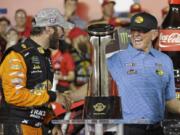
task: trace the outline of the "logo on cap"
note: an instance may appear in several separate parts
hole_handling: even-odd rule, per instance
[[[139,24],[144,22],[144,18],[140,16],[138,16],[135,18],[135,22]]]
[[[56,23],[56,18],[51,18],[50,17],[49,22],[52,24]]]

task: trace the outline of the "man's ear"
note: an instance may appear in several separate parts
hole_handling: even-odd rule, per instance
[[[152,42],[154,40],[158,37],[159,31],[157,30],[151,30],[152,34]]]

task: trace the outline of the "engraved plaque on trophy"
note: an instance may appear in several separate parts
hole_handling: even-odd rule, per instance
[[[115,31],[113,26],[112,25],[104,24],[93,24],[95,25],[91,25],[88,27],[88,31],[93,48],[93,56],[92,60],[93,68],[93,72],[91,77],[90,90],[90,94],[86,97],[85,101],[84,116],[85,119],[106,119],[110,118],[113,119],[122,118],[121,105],[121,100],[119,96],[110,96],[110,83],[109,78],[106,61],[106,47],[111,44],[112,46],[112,39],[114,31]]]

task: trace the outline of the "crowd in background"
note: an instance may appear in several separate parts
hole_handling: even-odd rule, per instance
[[[92,46],[89,40],[88,34],[86,30],[88,25],[92,24],[105,23],[110,24],[114,26],[119,29],[127,28],[128,30],[129,22],[126,20],[124,20],[119,17],[113,15],[115,14],[114,8],[115,2],[110,0],[105,0],[102,4],[102,11],[103,15],[101,18],[87,22],[79,17],[76,13],[78,0],[65,0],[64,4],[65,10],[64,14],[64,18],[75,25],[75,27],[69,30],[61,29],[66,33],[59,39],[59,43],[51,46],[51,54],[52,64],[56,74],[54,78],[58,80],[57,89],[60,93],[70,89],[74,89],[79,87],[86,83],[87,83],[89,77],[91,73],[92,63],[91,59],[92,51]],[[17,9],[14,16],[15,18],[15,24],[16,25],[12,26],[8,18],[4,16],[0,17],[0,59],[1,59],[5,51],[10,47],[20,42],[21,42],[25,39],[30,36],[31,30],[33,26],[33,22],[34,20],[32,16],[29,16],[25,9]],[[129,13],[129,18],[136,13],[143,11],[142,6],[138,3],[134,3],[130,8]],[[162,11],[164,17],[168,11],[168,8],[164,8]]]
[[[54,68],[56,72],[56,77],[59,81],[57,87],[61,93],[71,88],[80,86],[87,82],[89,76],[91,71],[91,56],[92,46],[89,40],[88,34],[86,30],[88,26],[92,24],[105,23],[110,24],[114,26],[124,32],[129,27],[129,21],[121,19],[120,17],[114,16],[115,14],[114,5],[116,4],[115,1],[109,0],[104,0],[101,5],[102,9],[102,17],[98,19],[87,22],[79,17],[76,13],[77,9],[78,0],[64,0],[64,18],[76,26],[70,30],[64,29],[63,30],[65,33],[61,39],[59,39],[59,44],[57,45],[54,44],[51,48],[52,52],[52,63]],[[31,30],[33,26],[33,20],[34,22],[33,16],[29,16],[25,9],[17,9],[14,16],[15,21],[15,25],[13,27],[8,18],[4,16],[0,17],[0,60],[5,50],[30,36]],[[134,3],[129,10],[129,19],[133,15],[139,12],[143,12],[143,9],[139,3]],[[168,11],[167,7],[162,10],[162,17],[164,17]],[[124,41],[120,43],[123,44]]]
[[[120,17],[114,17],[114,8],[115,2],[106,0],[102,4],[102,11],[103,15],[100,19],[87,22],[79,17],[76,13],[77,9],[78,0],[65,0],[64,5],[65,9],[64,16],[66,20],[76,25],[72,30],[64,30],[65,32],[63,39],[59,39],[59,45],[54,45],[52,53],[52,61],[54,69],[56,70],[58,75],[55,78],[59,80],[58,87],[62,91],[69,89],[70,85],[71,87],[77,86],[78,87],[84,84],[88,79],[90,72],[91,68],[90,53],[92,48],[88,38],[88,34],[86,31],[87,26],[91,24],[98,23],[108,23],[118,27],[128,25],[128,22],[121,21]],[[32,20],[33,22],[33,16],[29,16],[25,9],[17,9],[14,16],[15,21],[15,25],[13,27],[8,18],[4,16],[0,17],[0,59],[4,52],[10,47],[22,41],[26,38],[30,36],[31,29],[33,25]],[[131,7],[131,13],[142,11],[140,5],[137,3]],[[72,86],[71,86],[72,82],[74,82]]]

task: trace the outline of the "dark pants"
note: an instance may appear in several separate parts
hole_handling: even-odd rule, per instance
[[[22,132],[20,124],[0,124],[0,135],[22,135]]]
[[[130,124],[128,125],[124,125],[124,135],[164,135],[162,126],[160,124],[148,125],[142,125],[134,124]]]
[[[26,125],[18,124],[14,124],[8,123],[10,124],[0,124],[0,135],[42,135],[42,129],[40,128],[36,128]]]

